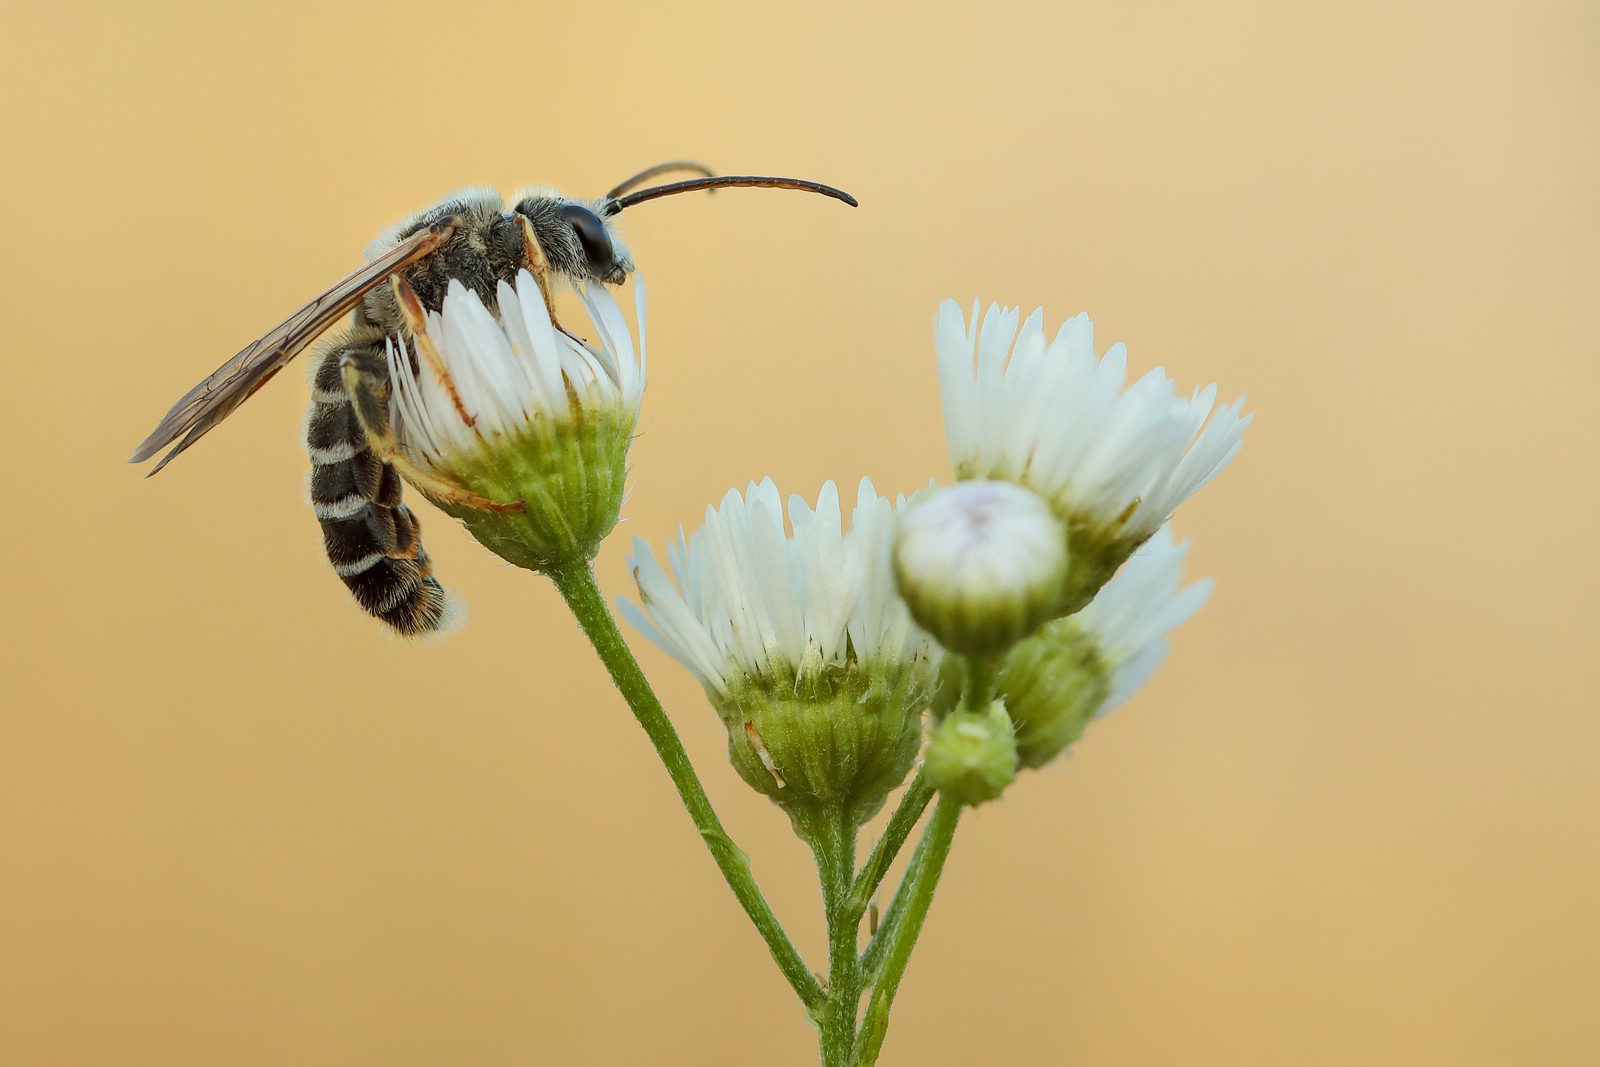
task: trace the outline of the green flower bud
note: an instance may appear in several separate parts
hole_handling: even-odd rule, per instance
[[[995,685],[1013,723],[1021,766],[1041,767],[1079,739],[1088,723],[1123,702],[1147,680],[1165,656],[1170,631],[1197,611],[1209,593],[1209,583],[1203,581],[1180,588],[1187,543],[1177,544],[1165,526],[1149,539],[1083,611],[1068,618],[1054,620],[1012,648],[999,665]],[[942,688],[934,709],[948,699]]]
[[[708,509],[704,527],[669,547],[670,577],[647,546],[636,540],[631,563],[642,607],[623,603],[623,614],[649,638],[695,673],[727,730],[731,761],[742,779],[785,809],[803,837],[819,817],[843,816],[859,824],[871,816],[911,771],[921,737],[921,720],[938,680],[939,649],[913,622],[895,591],[889,561],[895,509],[863,479],[848,534],[843,532],[837,489],[825,484],[814,509],[797,496],[787,501],[792,535],[783,530],[783,502],[771,480],[727,493],[718,509]]]
[[[1110,672],[1091,635],[1071,619],[1055,620],[1010,651],[997,677],[997,688],[1015,727],[1017,752],[1022,766],[1032,768],[1043,766],[1080,737],[1087,724],[1100,709],[1110,691]]]
[[[1003,651],[1053,616],[1060,601],[1067,564],[1065,531],[1044,501],[1024,488],[1004,482],[971,481],[935,491],[912,504],[897,530],[893,559],[898,587],[914,619],[949,650],[972,656],[988,656]]]
[[[535,570],[592,558],[617,521],[623,496],[627,450],[635,429],[644,383],[642,345],[636,358],[629,329],[611,295],[599,286],[584,290],[584,299],[600,345],[592,348],[555,327],[532,276],[524,270],[514,287],[500,283],[497,318],[472,291],[452,281],[440,314],[427,313],[410,351],[390,342],[391,417],[396,440],[416,484],[444,510],[461,520],[480,542],[513,564]],[[636,281],[639,321],[643,322],[643,286]]]
[[[1019,763],[1018,744],[1003,702],[997,700],[984,712],[958,711],[949,715],[938,725],[929,741],[924,769],[929,781],[942,793],[968,805],[975,805],[996,799],[1014,779]]]

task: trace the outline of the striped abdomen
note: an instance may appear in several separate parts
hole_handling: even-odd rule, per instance
[[[374,454],[341,378],[341,358],[356,354],[365,366],[384,366],[383,339],[359,327],[350,334],[327,345],[317,353],[312,386],[312,404],[307,427],[307,444],[312,466],[309,496],[323,532],[326,553],[336,572],[363,609],[407,637],[436,631],[445,625],[448,610],[447,595],[432,574],[431,562],[420,544],[417,519],[402,501],[402,482],[395,468]]]

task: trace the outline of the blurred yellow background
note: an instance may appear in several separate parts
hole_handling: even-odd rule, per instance
[[[377,230],[461,185],[546,183],[585,196],[664,158],[835,182],[861,198],[859,211],[798,194],[742,191],[649,204],[621,217],[650,289],[650,384],[626,519],[598,563],[608,593],[626,593],[626,538],[661,542],[730,486],[770,473],[787,492],[869,474],[890,494],[947,475],[928,324],[941,297],[1045,305],[1050,323],[1087,308],[1103,345],[1125,338],[1135,370],[1164,364],[1184,389],[1215,379],[1259,414],[1239,461],[1177,516],[1216,592],[1148,689],[1093,730],[1064,767],[1030,777],[966,823],[894,1016],[884,1064],[1259,1065],[1571,1065],[1600,1063],[1600,707],[1596,695],[1600,238],[1600,17],[1588,3],[1275,5],[653,5],[589,7],[391,3],[44,5],[6,15],[3,306],[9,341],[1,403],[8,552],[0,756],[0,1065],[804,1064],[816,1061],[813,1033],[705,854],[643,739],[549,585],[499,563],[441,515],[422,516],[441,576],[469,605],[467,629],[423,648],[388,640],[328,573],[304,494],[303,377],[296,367],[155,481],[122,461],[177,395],[358,260]],[[823,959],[814,874],[780,812],[744,789],[724,762],[721,729],[685,671],[640,647],[720,809],[809,958]]]

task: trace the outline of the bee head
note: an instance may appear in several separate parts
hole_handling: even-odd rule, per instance
[[[591,281],[612,285],[620,285],[634,269],[629,253],[618,237],[613,226],[600,212],[601,205],[569,199],[551,190],[535,190],[518,196],[514,211],[528,219],[553,271],[575,282]]]
[[[682,161],[660,164],[634,175],[596,201],[574,201],[549,188],[526,189],[517,194],[514,213],[528,219],[552,270],[574,281],[594,281],[612,285],[621,284],[634,269],[630,256],[618,238],[610,220],[625,208],[659,198],[686,192],[732,187],[793,189],[825,195],[855,207],[855,198],[833,187],[801,179],[747,176],[714,176],[701,164]],[[702,177],[641,189],[633,189],[643,181],[673,170],[699,171]]]

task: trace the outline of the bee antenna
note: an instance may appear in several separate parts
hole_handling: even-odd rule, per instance
[[[714,172],[706,165],[692,161],[682,160],[658,164],[647,168],[629,177],[606,193],[603,198],[607,201],[614,200],[638,185],[662,174],[677,171],[692,171],[706,177],[714,176]]]
[[[648,188],[619,197],[610,195],[602,205],[601,214],[610,217],[631,206],[658,198],[696,190],[729,187],[746,187],[792,189],[816,193],[834,198],[854,207],[858,204],[855,198],[839,189],[816,182],[790,178],[739,176],[721,176],[692,179]]]

